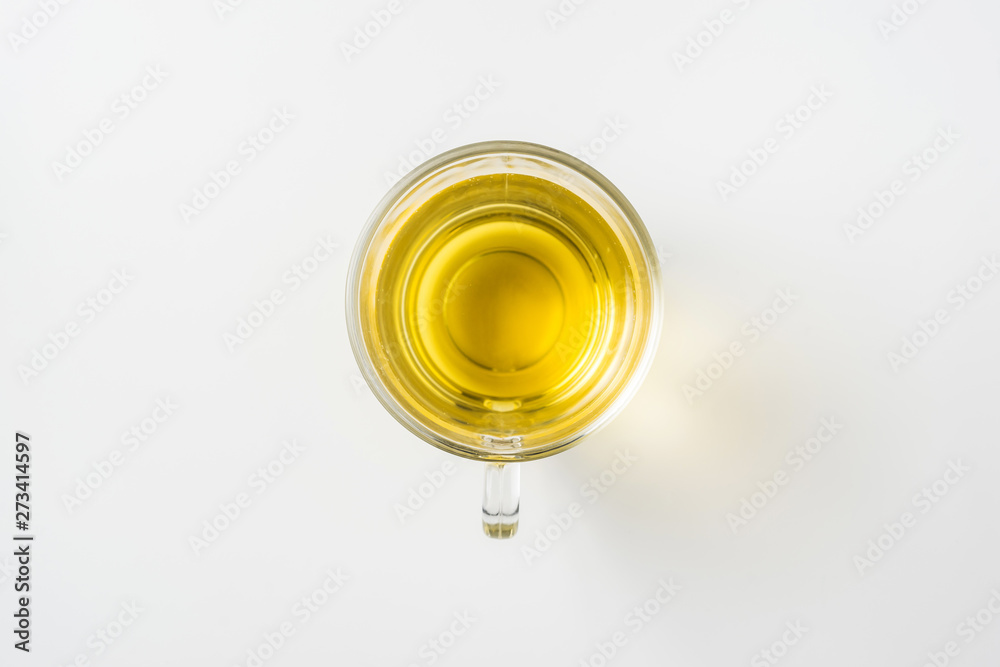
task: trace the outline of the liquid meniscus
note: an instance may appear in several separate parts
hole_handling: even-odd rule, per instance
[[[521,432],[559,419],[586,406],[596,378],[605,377],[633,311],[634,287],[629,255],[608,223],[584,200],[557,184],[527,175],[495,174],[466,180],[441,191],[411,209],[388,246],[379,271],[375,319],[396,380],[429,417],[473,426],[485,433]]]

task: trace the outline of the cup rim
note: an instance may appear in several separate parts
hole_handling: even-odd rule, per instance
[[[662,328],[662,289],[658,257],[652,240],[640,216],[626,197],[610,180],[592,166],[577,157],[542,144],[513,140],[492,140],[468,144],[454,148],[428,159],[405,174],[388,190],[373,210],[358,237],[349,264],[346,285],[346,309],[348,336],[355,359],[365,381],[383,407],[406,429],[429,444],[455,455],[474,460],[500,462],[515,462],[526,459],[540,459],[562,452],[603,427],[622,411],[635,395],[648,373],[658,346]],[[596,417],[581,428],[541,449],[522,452],[514,448],[507,452],[478,449],[442,436],[417,421],[391,396],[378,374],[363,338],[360,313],[360,271],[385,218],[385,213],[413,187],[430,175],[451,164],[472,157],[482,157],[506,153],[546,159],[575,171],[592,182],[620,208],[628,227],[642,251],[650,274],[650,317],[646,342],[633,372],[612,402]]]

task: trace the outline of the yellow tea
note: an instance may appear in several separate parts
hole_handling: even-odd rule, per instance
[[[388,367],[379,373],[415,399],[409,402],[428,420],[464,424],[496,436],[536,429],[588,409],[596,381],[607,376],[620,361],[619,346],[630,344],[625,333],[634,329],[636,286],[629,252],[603,217],[585,200],[553,182],[527,175],[511,173],[478,176],[452,185],[409,207],[389,243],[379,269],[374,317]]]

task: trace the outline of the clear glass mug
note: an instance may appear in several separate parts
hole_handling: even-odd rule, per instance
[[[357,243],[349,268],[346,303],[349,339],[363,377],[386,410],[417,437],[454,455],[487,462],[482,514],[484,532],[491,537],[512,537],[517,531],[520,493],[519,463],[556,454],[572,446],[607,423],[633,396],[649,369],[658,342],[662,317],[659,272],[654,246],[636,211],[614,185],[586,163],[552,148],[523,142],[495,141],[462,146],[427,161],[403,177],[377,205]]]

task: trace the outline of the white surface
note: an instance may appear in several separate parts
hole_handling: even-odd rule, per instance
[[[952,640],[961,651],[948,664],[976,667],[1000,656],[1000,618],[970,638],[956,626],[985,606],[1000,583],[1000,457],[996,444],[999,280],[959,309],[948,293],[1000,249],[997,196],[1000,101],[1000,7],[987,0],[929,1],[898,31],[883,39],[876,23],[893,13],[892,2],[587,2],[553,29],[545,15],[552,2],[409,2],[351,63],[339,47],[384,4],[247,0],[221,20],[210,2],[69,2],[16,52],[8,36],[39,8],[34,0],[4,3],[0,120],[0,242],[2,507],[12,506],[14,430],[33,436],[34,652],[15,652],[7,629],[0,664],[70,665],[81,654],[94,665],[247,665],[262,636],[289,620],[296,630],[266,665],[430,665],[427,647],[464,611],[477,619],[435,665],[579,665],[620,630],[628,639],[608,665],[750,665],[797,620],[808,629],[780,665],[921,665]],[[481,465],[448,457],[404,432],[357,382],[343,318],[343,285],[352,242],[386,188],[385,172],[440,127],[434,153],[477,140],[512,137],[573,152],[600,135],[609,119],[627,125],[593,162],[632,199],[663,253],[667,319],[659,356],[639,396],[611,426],[568,453],[524,466],[521,534],[509,542],[488,541],[479,531]],[[195,555],[188,538],[242,491],[253,501],[210,547]],[[716,183],[771,136],[779,148],[738,193],[723,201]],[[276,288],[287,298],[247,342],[230,352],[222,337]],[[912,361],[894,371],[886,357],[939,308],[950,319]],[[178,208],[232,159],[241,170],[206,210],[186,224]],[[843,227],[898,177],[906,192],[853,244]],[[779,470],[789,482],[736,534],[726,516]],[[679,71],[672,56],[726,7],[734,19],[695,62]],[[690,405],[682,390],[735,340],[745,344],[743,356]],[[860,573],[854,558],[906,511],[917,521],[880,561]],[[303,625],[292,606],[323,583],[327,568],[340,568],[351,580]],[[62,181],[52,165],[107,116],[115,130]],[[17,369],[71,321],[82,328],[39,375],[24,383]],[[455,472],[402,526],[394,507],[448,460]],[[117,448],[123,464],[72,513],[63,498]],[[305,449],[263,493],[247,479],[291,438]],[[949,126],[960,137],[915,183],[903,164]],[[340,247],[298,290],[282,276],[328,235]],[[89,637],[133,600],[143,608],[137,620],[100,656]],[[816,432],[825,416],[844,428],[798,472],[784,457]],[[958,460],[971,469],[925,514],[911,499]],[[120,438],[168,397],[180,407],[134,452]],[[584,514],[530,564],[523,550],[575,501]],[[277,108],[295,117],[253,161],[240,151],[241,141],[267,124]],[[798,299],[757,341],[740,331],[784,289]],[[135,277],[92,322],[77,309],[124,268]],[[158,65],[168,75],[125,119],[111,105]],[[815,85],[833,94],[791,138],[775,124],[808,99]],[[629,614],[670,577],[682,590],[642,627]],[[620,450],[639,459],[601,496],[582,486],[611,465]],[[480,76],[500,83],[461,124],[446,112],[476,90]],[[13,596],[9,556],[0,558],[0,608],[9,625]],[[15,531],[5,508],[2,541]]]

